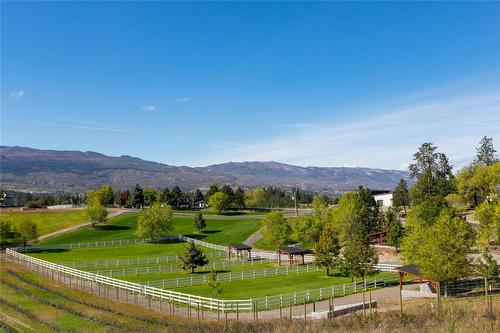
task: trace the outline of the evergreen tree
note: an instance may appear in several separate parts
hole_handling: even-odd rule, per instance
[[[139,237],[147,237],[153,239],[157,238],[172,230],[173,228],[172,209],[169,207],[163,207],[158,203],[154,203],[151,207],[145,210],[141,211],[138,218],[138,225],[136,233]]]
[[[498,160],[495,155],[496,151],[493,144],[493,138],[489,138],[485,135],[481,140],[478,147],[476,148],[477,154],[473,164],[485,166],[489,166],[499,161]]]
[[[183,253],[179,255],[182,265],[183,270],[191,269],[191,273],[194,273],[195,268],[204,266],[208,264],[208,260],[205,255],[198,246],[196,246],[191,240],[185,247]]]
[[[194,219],[194,225],[196,229],[200,232],[206,227],[206,222],[201,213],[196,213]]]
[[[234,193],[233,200],[234,207],[239,208],[245,208],[245,193],[241,187],[238,187],[235,191]]]
[[[340,248],[339,240],[337,234],[333,230],[330,224],[324,224],[319,240],[316,244],[315,253],[315,264],[321,267],[326,268],[326,273],[329,277],[330,270],[336,267],[337,265]]]
[[[144,197],[144,204],[146,207],[150,207],[154,203],[158,201],[158,192],[154,189],[150,188],[146,188],[143,193]]]
[[[199,190],[201,189],[196,189],[196,191],[195,191],[193,196],[193,200],[195,203],[202,202],[204,199],[203,193]]]
[[[170,196],[169,205],[174,208],[179,208],[180,205],[182,201],[182,194],[183,196],[182,190],[178,187],[180,186],[174,186],[170,192]]]
[[[395,212],[390,208],[386,213],[386,221],[388,233],[387,236],[387,242],[389,246],[395,247],[398,253],[401,243],[402,239],[404,235],[404,230],[400,219],[396,216]]]
[[[396,187],[393,192],[392,205],[395,209],[399,210],[403,207],[405,214],[406,212],[406,207],[408,207],[410,203],[409,192],[407,184],[405,180],[403,179],[402,178]]]
[[[132,194],[130,197],[130,206],[133,208],[141,208],[141,210],[144,206],[144,196],[142,188],[137,184],[136,185]]]
[[[363,225],[367,233],[381,231],[383,224],[383,216],[370,190],[370,189],[360,186],[357,193],[357,200],[356,205],[357,217]]]
[[[234,202],[234,192],[230,185],[223,185],[220,191],[221,192],[225,194],[227,198],[227,206],[233,208],[231,207],[235,207]]]
[[[165,187],[160,193],[160,203],[168,204],[170,200],[170,191],[168,187]]]

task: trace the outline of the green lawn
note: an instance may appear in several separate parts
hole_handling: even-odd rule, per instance
[[[221,285],[223,292],[216,297],[223,299],[239,299],[252,298],[284,294],[326,287],[339,284],[352,282],[350,277],[336,276],[326,276],[325,271],[320,271],[307,273],[291,274],[282,276],[242,280],[231,282],[222,282]],[[205,285],[197,285],[199,286],[173,288],[172,290],[208,297],[211,297],[211,288]],[[381,280],[386,279],[390,277],[395,278],[395,273],[381,273],[374,275]]]
[[[163,256],[172,256],[180,254],[185,245],[182,241],[178,243],[149,243],[121,246],[99,247],[84,248],[67,250],[55,251],[50,250],[31,253],[29,255],[42,259],[54,262],[59,262],[77,260],[103,260],[107,259],[111,260],[116,259],[127,259]],[[216,252],[216,251],[204,248],[202,248],[204,253]]]
[[[256,211],[224,211],[219,214],[218,212],[209,210],[197,211],[199,210],[174,210],[175,213],[182,213],[191,214],[202,213],[203,216],[208,215],[216,215],[233,216],[250,215],[248,216],[257,215],[264,215],[268,212],[264,211],[260,211],[262,212]]]
[[[83,214],[83,210],[74,210],[70,211],[35,211],[1,212],[0,215],[0,219],[11,222],[12,226],[15,227],[24,219],[28,219],[36,223],[38,227],[39,235],[43,235],[49,233],[74,225],[85,223],[85,219]]]
[[[181,234],[213,243],[225,245],[229,243],[242,242],[260,227],[260,220],[251,218],[237,219],[214,219],[206,218],[207,227],[204,232],[200,234],[196,232],[193,226],[193,218],[189,217],[182,217],[174,216],[173,221],[174,229],[171,234]],[[93,241],[115,240],[137,238],[135,234],[137,227],[137,220],[138,214],[133,213],[119,216],[95,228],[91,227],[87,227],[56,237],[48,239],[40,244],[48,245],[74,243]]]

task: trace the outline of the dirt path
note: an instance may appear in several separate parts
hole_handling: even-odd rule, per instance
[[[54,232],[42,235],[38,237],[38,241],[40,241],[53,237],[69,232],[76,230],[83,227],[88,226],[92,223],[88,222],[87,222],[81,224],[75,225],[65,228],[58,230]],[[120,215],[128,213],[132,213],[131,212],[127,210],[120,209],[115,211],[114,211],[108,215],[107,220],[109,220]]]

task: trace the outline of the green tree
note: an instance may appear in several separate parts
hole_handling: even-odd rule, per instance
[[[171,207],[163,207],[158,203],[154,203],[151,207],[147,209],[140,212],[138,219],[138,225],[136,233],[139,237],[145,237],[155,239],[159,237],[172,230],[173,230],[173,215]]]
[[[100,199],[98,195],[94,195],[90,200],[88,203],[87,207],[84,212],[85,215],[87,219],[91,224],[92,227],[95,227],[97,223],[100,223],[106,221],[106,220],[108,213],[107,209],[102,205]]]
[[[242,187],[238,187],[235,191],[234,193],[233,200],[234,207],[239,208],[245,208],[245,203],[244,199],[245,197],[245,193],[243,189],[240,188]]]
[[[228,207],[228,198],[226,194],[222,192],[217,192],[215,193],[209,197],[208,202],[209,207],[214,210],[219,214],[223,211]]]
[[[174,186],[170,192],[169,205],[174,208],[179,208],[182,201],[183,194],[182,191],[179,186]]]
[[[20,222],[20,223],[17,228],[17,232],[19,236],[19,242],[26,248],[27,244],[37,240],[38,236],[38,228],[36,224],[30,220],[29,219],[25,219]]]
[[[409,190],[406,182],[403,178],[400,181],[393,191],[392,206],[399,211],[402,207],[403,208],[405,213],[406,213],[406,209],[409,205],[410,203]]]
[[[378,258],[375,252],[367,243],[357,239],[352,239],[347,242],[343,252],[343,257],[340,263],[340,269],[343,274],[349,276],[353,279],[353,277],[360,277],[364,279],[367,275],[373,274],[374,270],[373,266],[378,263]]]
[[[3,221],[0,221],[0,245],[3,245],[2,246],[11,244],[12,242],[16,240],[16,236],[17,236],[15,231],[12,227],[11,223],[8,221],[1,220]]]
[[[166,187],[160,192],[159,197],[159,199],[160,203],[167,204],[169,203],[170,199],[170,191],[168,187]]]
[[[455,215],[451,209],[447,209],[442,211],[435,223],[430,228],[421,229],[423,242],[414,256],[414,264],[420,267],[425,277],[434,281],[444,281],[446,282],[467,277],[471,270],[471,260],[469,257],[475,242],[475,236],[469,224]]]
[[[226,195],[227,199],[227,207],[231,207],[231,208],[235,207],[234,202],[234,192],[231,186],[226,184],[222,186],[220,192],[224,193]]]
[[[425,204],[430,200],[437,198],[441,200],[446,196],[454,191],[454,178],[452,173],[452,169],[445,154],[436,152],[437,147],[430,143],[424,143],[413,156],[415,163],[411,164],[409,168],[412,176],[417,178],[417,181],[410,190],[411,205],[421,204]]]
[[[151,188],[148,188],[143,191],[144,201],[144,206],[149,207],[154,203],[158,201],[158,193],[155,189]]]
[[[196,229],[197,229],[199,233],[206,227],[206,222],[201,213],[196,213],[194,219],[194,225]]]
[[[357,219],[362,223],[367,233],[381,231],[383,224],[383,216],[380,209],[373,196],[370,189],[360,186],[357,193],[356,210]]]
[[[492,197],[484,201],[477,207],[474,213],[474,217],[481,223],[479,230],[480,232],[479,239],[482,244],[487,245],[491,239],[495,239],[496,244],[500,244],[500,199]]]
[[[193,196],[193,200],[195,203],[202,202],[204,199],[203,193],[199,190],[201,189],[196,189],[196,191],[195,191]]]
[[[214,194],[221,191],[220,190],[219,185],[216,183],[212,183],[214,184],[211,184],[208,190],[205,194],[205,201],[208,202],[209,198]]]
[[[291,234],[291,228],[287,220],[284,218],[282,213],[277,211],[273,211],[265,215],[267,216],[262,221],[264,236],[264,240],[267,244],[271,245],[275,245],[277,247],[284,246],[289,242]]]
[[[315,252],[315,257],[314,261],[317,266],[326,268],[326,273],[329,277],[330,269],[334,269],[337,265],[339,256],[340,247],[339,240],[337,235],[329,224],[325,224],[322,229],[321,235],[318,242],[316,243]]]
[[[495,155],[496,151],[493,144],[493,138],[489,138],[485,135],[481,140],[478,147],[476,148],[477,154],[473,164],[485,166],[489,166],[499,161],[498,160]]]
[[[481,276],[488,281],[492,281],[500,276],[500,267],[486,247],[482,254],[482,257],[476,260],[476,272]]]
[[[245,191],[245,206],[247,207],[256,208],[265,207],[266,205],[266,195],[265,191],[261,188],[260,187],[256,187],[249,190]]]
[[[144,196],[142,188],[137,184],[136,185],[129,199],[130,200],[130,204],[129,206],[133,208],[141,208],[141,210],[144,206]]]
[[[191,273],[194,273],[195,268],[204,266],[208,264],[208,260],[202,250],[191,241],[185,247],[183,253],[179,255],[182,265],[183,270],[191,269]]]
[[[211,290],[212,296],[212,298],[215,298],[216,294],[218,294],[222,292],[222,288],[220,283],[218,280],[217,276],[217,272],[214,270],[212,270],[207,276],[206,282],[207,286],[209,286]]]
[[[341,241],[346,241],[350,236],[348,230],[352,228],[350,226],[358,220],[358,216],[356,212],[357,202],[357,194],[353,192],[347,192],[342,195],[339,200],[337,207],[332,208],[330,212],[331,216],[332,225],[337,234],[338,234]]]
[[[305,215],[306,216],[301,216],[292,220],[293,221],[291,225],[293,239],[303,244],[304,245],[310,242],[314,241],[316,230],[315,221],[314,217]]]
[[[388,231],[387,236],[387,242],[389,246],[395,247],[397,252],[399,252],[399,248],[401,244],[402,239],[404,235],[404,230],[401,221],[397,216],[393,209],[389,209],[386,213],[385,217]]]

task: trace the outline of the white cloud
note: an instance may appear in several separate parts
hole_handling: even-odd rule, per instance
[[[190,97],[182,97],[174,99],[174,102],[177,103],[185,103],[190,101],[193,99]]]
[[[14,90],[12,91],[11,91],[9,96],[13,99],[13,100],[18,101],[23,98],[25,94],[23,90]]]
[[[424,94],[417,92],[389,100],[376,106],[372,105],[349,109],[344,112],[363,115],[363,119],[349,122],[324,121],[306,126],[299,124],[292,129],[287,129],[273,137],[254,142],[226,142],[215,147],[215,158],[207,158],[206,165],[229,160],[236,161],[266,161],[273,160],[290,164],[324,166],[354,165],[368,167],[395,169],[404,169],[411,162],[413,154],[421,143],[429,141],[438,146],[438,150],[447,154],[456,168],[463,166],[475,152],[475,147],[483,135],[493,136],[498,148],[500,136],[500,84],[494,80],[493,84],[478,84],[477,80],[463,80],[458,83],[449,83],[443,86],[426,89]]]
[[[141,108],[142,111],[149,112],[154,112],[156,110],[156,106],[154,105],[146,105]]]

